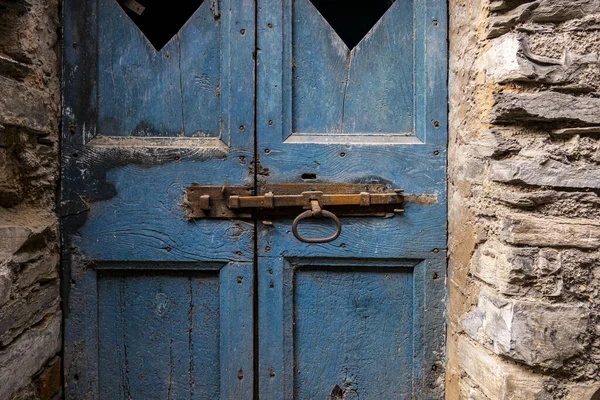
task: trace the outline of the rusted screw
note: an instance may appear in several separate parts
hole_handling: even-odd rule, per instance
[[[271,247],[269,246],[268,246],[265,248],[266,252],[270,252],[271,251]]]
[[[241,29],[240,31],[241,35],[245,35],[246,31],[245,29]]]
[[[433,251],[433,253],[439,253],[440,250],[437,248],[435,248],[431,251]]]
[[[273,24],[271,23],[269,23],[268,26],[268,28],[273,28]]]
[[[243,277],[237,277],[237,282],[238,284],[242,284],[243,282]]]
[[[439,121],[433,121],[433,124],[435,128],[439,128],[440,126],[440,125]]]
[[[269,154],[271,152],[270,149],[268,149],[268,148],[263,151],[267,154]]]
[[[272,280],[269,284],[270,289],[271,288],[274,288],[274,283]]]
[[[238,379],[241,380],[243,379],[244,375],[243,371],[241,368],[238,372]]]
[[[342,152],[341,154],[340,152],[340,157],[344,158],[346,155],[346,153]]]
[[[245,126],[244,125],[240,125],[239,129],[240,131],[244,131],[245,130]]]
[[[269,120],[268,124],[271,126],[274,124],[273,120]]]
[[[440,152],[438,151],[434,151],[434,153],[432,153],[436,156],[439,156],[440,154]]]

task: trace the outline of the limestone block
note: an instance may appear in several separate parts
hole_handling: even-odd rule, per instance
[[[58,268],[59,256],[58,252],[50,252],[45,254],[35,261],[26,263],[21,269],[15,281],[14,286],[20,289],[27,287],[42,279],[46,280],[53,279],[58,277]]]
[[[495,83],[524,82],[532,82],[552,84],[571,84],[578,83],[577,78],[584,74],[589,66],[598,64],[599,58],[597,53],[582,55],[566,51],[562,58],[558,59],[536,55],[531,52],[525,40],[511,32],[493,40],[486,54],[486,69],[488,77]]]
[[[19,337],[12,345],[7,347],[0,351],[0,399],[8,399],[21,388],[29,384],[33,375],[40,370],[47,360],[55,356],[61,350],[61,317],[59,313],[45,320],[37,326],[29,330]]]
[[[505,91],[495,95],[496,102],[492,114],[492,121],[496,123],[539,122],[573,122],[591,125],[600,125],[600,99],[589,97],[574,96],[557,92],[547,91],[536,93],[513,93]]]
[[[11,292],[12,280],[12,276],[11,271],[6,264],[0,264],[0,307],[8,301],[10,297]]]
[[[23,226],[5,225],[4,226],[0,225],[0,238],[3,238],[0,242],[0,260],[4,261],[10,257],[19,250],[28,239],[32,233],[31,229]]]
[[[585,306],[558,305],[527,301],[520,299],[506,297],[487,289],[481,291],[477,308],[463,319],[463,327],[468,335],[478,340],[487,348],[497,354],[509,357],[532,366],[539,366],[553,368],[560,368],[565,360],[581,353],[584,348],[581,342],[581,338],[586,332],[588,326],[589,312]]]
[[[59,303],[60,296],[58,279],[39,288],[35,288],[23,297],[20,297],[8,302],[0,308],[0,346],[5,346],[21,333],[32,325],[40,321],[46,315],[55,311]]]
[[[594,397],[595,394],[600,393],[600,383],[588,383],[590,384],[582,383],[577,383],[569,385],[568,400],[597,400],[598,396]]]
[[[539,2],[539,6],[534,10],[531,16],[531,20],[537,22],[561,22],[584,17],[591,14],[600,12],[600,0],[543,0]]]
[[[513,2],[497,1],[492,2],[492,11],[499,11],[510,9],[509,11],[491,16],[489,20],[489,28],[488,37],[493,38],[507,33],[520,24],[528,22],[538,22],[545,23],[549,22],[558,23],[580,18],[584,18],[592,14],[600,12],[600,0],[543,0],[531,1],[530,0]]]
[[[515,26],[520,23],[525,22],[530,18],[534,9],[538,6],[538,2],[529,2],[518,6],[518,7],[503,14],[493,16],[489,19],[488,34],[488,38],[494,38],[502,35],[510,31]]]
[[[566,187],[573,188],[585,188],[600,189],[600,168],[596,166],[588,164],[577,165],[573,164],[567,164],[554,160],[548,160],[541,163],[531,160],[509,159],[511,160],[492,161],[490,169],[490,179],[499,182],[540,186]]]
[[[512,214],[502,219],[500,237],[504,241],[511,244],[535,246],[560,247],[569,247],[587,249],[595,249],[600,248],[600,223],[595,220],[574,218],[542,217],[534,217],[523,214]]]
[[[5,125],[21,126],[36,133],[45,134],[50,134],[53,130],[52,121],[49,113],[44,104],[49,102],[48,94],[34,89],[20,82],[0,76],[0,91],[3,95],[0,98],[0,124]]]
[[[471,266],[471,273],[478,278],[499,290],[502,294],[515,295],[523,295],[528,293],[530,287],[534,285],[536,278],[544,277],[555,274],[560,270],[561,258],[559,251],[552,249],[524,248],[516,248],[505,245],[495,240],[491,240],[478,247],[474,255]],[[544,280],[544,294],[551,296],[560,294],[562,289],[562,280],[558,278],[554,280]]]
[[[516,141],[503,138],[499,129],[491,129],[480,132],[476,140],[473,141],[469,147],[473,149],[474,156],[481,158],[493,158],[500,157],[513,152],[518,152],[521,148]]]
[[[506,362],[499,358],[490,354],[486,349],[474,343],[463,335],[458,341],[458,351],[460,355],[459,366],[478,389],[491,400],[511,400],[515,399],[524,400],[548,400],[553,397],[544,390],[545,376],[534,374],[525,368]]]

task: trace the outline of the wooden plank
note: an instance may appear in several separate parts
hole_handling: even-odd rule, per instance
[[[230,399],[249,400],[253,399],[254,387],[254,339],[253,310],[254,294],[253,267],[252,263],[233,263],[223,268],[220,275],[221,293],[221,368],[221,399]]]
[[[348,55],[348,72],[343,113],[344,117],[342,133],[362,133],[367,136],[372,133],[403,133],[414,132],[414,21],[414,1],[395,1],[379,21],[365,37]]]
[[[293,61],[292,71],[293,77],[293,111],[292,128],[294,132],[312,133],[316,132],[335,133],[342,132],[344,99],[348,71],[346,63],[349,56],[348,50],[345,44],[311,3],[307,0],[293,1],[293,25],[292,29]],[[291,90],[290,86],[285,85],[284,90]]]
[[[284,260],[278,257],[269,257],[261,260],[258,264],[258,291],[259,335],[258,339],[259,357],[258,369],[259,383],[259,394],[261,399],[268,400],[275,400],[283,398],[290,398],[289,394],[284,387],[284,381],[286,370],[284,358],[284,351],[286,347],[284,343],[284,314],[283,303],[286,290],[290,286],[284,286],[283,264]]]
[[[413,291],[412,274],[410,270],[390,268],[381,269],[371,268],[367,259],[364,267],[321,267],[297,269],[294,278],[294,398],[305,399],[327,398],[337,384],[347,397],[360,397],[377,399],[409,398],[412,393],[412,337]]]
[[[75,400],[99,399],[98,376],[98,353],[97,349],[98,335],[97,325],[98,315],[96,276],[96,271],[86,268],[83,261],[78,257],[73,257],[69,264],[74,271],[68,275],[69,280],[65,283],[71,288],[68,294],[65,312],[64,350],[65,354],[64,365],[65,380],[68,384],[68,389],[65,394],[66,399]],[[63,265],[67,264],[63,258]]]
[[[173,39],[158,52],[115,0],[98,0],[98,22],[99,26],[98,47],[99,133],[108,136],[179,136],[183,133],[181,78],[179,57],[180,51],[178,40]]]
[[[179,60],[181,71],[181,88],[182,92],[184,129],[185,135],[189,137],[221,137],[221,121],[222,115],[220,94],[221,88],[221,19],[212,8],[212,1],[204,1],[194,15],[182,29],[177,37],[180,48]]]
[[[200,179],[209,184],[217,185],[228,179],[236,183],[247,183],[247,174],[233,174],[231,170],[223,168],[223,160],[207,160],[201,163],[188,162],[170,163],[153,167],[129,166],[111,170],[107,174],[106,179],[114,184],[115,196],[107,200],[90,204],[87,223],[79,229],[80,236],[74,238],[74,243],[88,259],[100,261],[148,261],[186,261],[251,260],[253,256],[253,224],[241,221],[207,220],[192,222],[187,220],[183,204],[185,188]]]
[[[218,398],[220,377],[219,371],[220,299],[219,277],[217,273],[189,273],[181,274],[176,272],[160,273],[117,273],[102,273],[99,279],[99,317],[100,391],[106,398]]]

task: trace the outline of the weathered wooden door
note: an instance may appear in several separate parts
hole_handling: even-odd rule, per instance
[[[446,226],[445,177],[446,143],[446,3],[441,0],[381,0],[369,2],[330,0],[194,0],[181,4],[147,0],[66,0],[64,9],[65,35],[62,208],[65,317],[65,378],[67,399],[430,399],[442,397]],[[341,234],[333,241],[306,244],[303,239],[328,237],[338,228],[325,218],[307,218],[293,231],[292,222],[299,212],[319,216],[321,196],[339,193],[359,195],[361,208],[322,207],[341,216]],[[239,194],[259,196],[265,209],[277,208],[279,195],[304,195],[313,209],[239,210]],[[393,196],[393,189],[404,189],[403,212],[367,206],[376,195]]]
[[[318,0],[258,0],[257,146],[261,169],[257,177],[258,188],[279,183],[379,183],[406,190],[405,212],[392,218],[342,218],[343,231],[337,240],[324,244],[300,243],[290,232],[291,219],[279,219],[257,226],[259,329],[259,382],[261,399],[376,399],[439,398],[443,335],[446,212],[445,199],[446,97],[445,1],[436,0],[356,1]],[[306,236],[328,236],[333,227],[320,223],[305,231]]]

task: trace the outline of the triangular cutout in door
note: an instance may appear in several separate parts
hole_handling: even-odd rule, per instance
[[[313,4],[345,43],[349,49],[354,48],[368,33],[395,2],[395,0],[309,0]]]
[[[162,0],[116,0],[126,13],[138,27],[155,48],[159,52],[185,24],[205,0],[192,0],[169,2]]]

